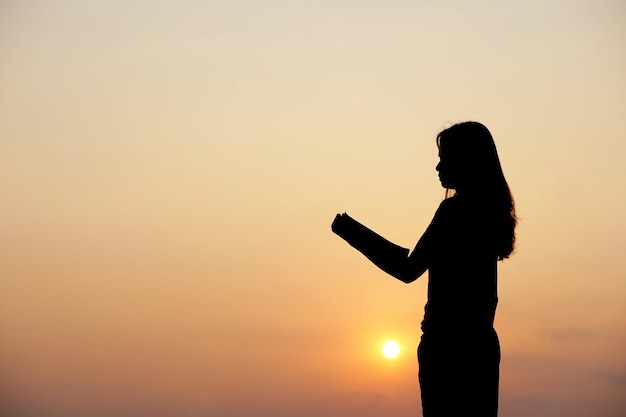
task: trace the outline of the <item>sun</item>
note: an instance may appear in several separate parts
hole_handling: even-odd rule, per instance
[[[382,350],[382,352],[385,357],[392,359],[398,356],[398,355],[400,351],[400,347],[397,342],[393,341],[388,341],[383,345]]]

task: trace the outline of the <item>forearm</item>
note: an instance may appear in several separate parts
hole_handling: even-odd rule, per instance
[[[386,273],[403,282],[409,283],[415,280],[416,276],[411,275],[408,263],[408,257],[409,249],[398,247],[397,251],[395,247],[386,247],[378,248],[374,246],[369,246],[369,247],[358,249],[361,253],[375,265]]]
[[[409,258],[409,249],[401,247],[389,241],[350,217],[346,214],[339,215],[333,224],[333,231],[365,256],[378,267],[385,272],[406,283],[410,282],[417,278],[416,274],[411,274]]]

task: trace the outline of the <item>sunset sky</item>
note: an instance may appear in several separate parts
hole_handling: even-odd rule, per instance
[[[408,286],[384,274],[329,230],[335,214],[344,211],[394,242],[412,249],[444,196],[434,169],[437,162],[436,133],[456,122],[476,119],[491,128],[519,212],[518,244],[515,256],[501,264],[496,326],[501,342],[500,417],[624,417],[626,410],[626,4],[621,0],[432,1],[410,0],[106,0],[4,0],[0,2],[0,415],[10,417],[406,417],[421,415],[416,354],[426,293],[427,276]],[[380,349],[386,340],[397,340],[402,350],[396,359],[384,358]]]

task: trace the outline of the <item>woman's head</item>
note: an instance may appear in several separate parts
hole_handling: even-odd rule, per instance
[[[499,260],[508,257],[513,250],[515,238],[514,231],[517,221],[515,213],[514,202],[502,170],[495,144],[492,136],[488,129],[480,123],[470,121],[456,124],[440,132],[437,136],[437,142],[440,160],[437,169],[443,187],[455,190],[457,195],[472,197],[476,200],[481,201],[481,205],[492,222],[496,236],[496,243]]]
[[[460,193],[485,190],[493,187],[504,179],[494,141],[488,129],[483,125],[477,122],[463,122],[441,131],[437,136],[437,143],[439,150],[440,161],[437,167],[442,184],[445,188],[453,189]]]

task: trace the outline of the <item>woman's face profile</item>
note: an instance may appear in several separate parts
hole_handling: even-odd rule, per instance
[[[457,189],[460,181],[460,163],[453,158],[449,151],[445,152],[445,148],[440,147],[439,152],[439,162],[436,167],[436,171],[438,171],[439,180],[444,188]]]

